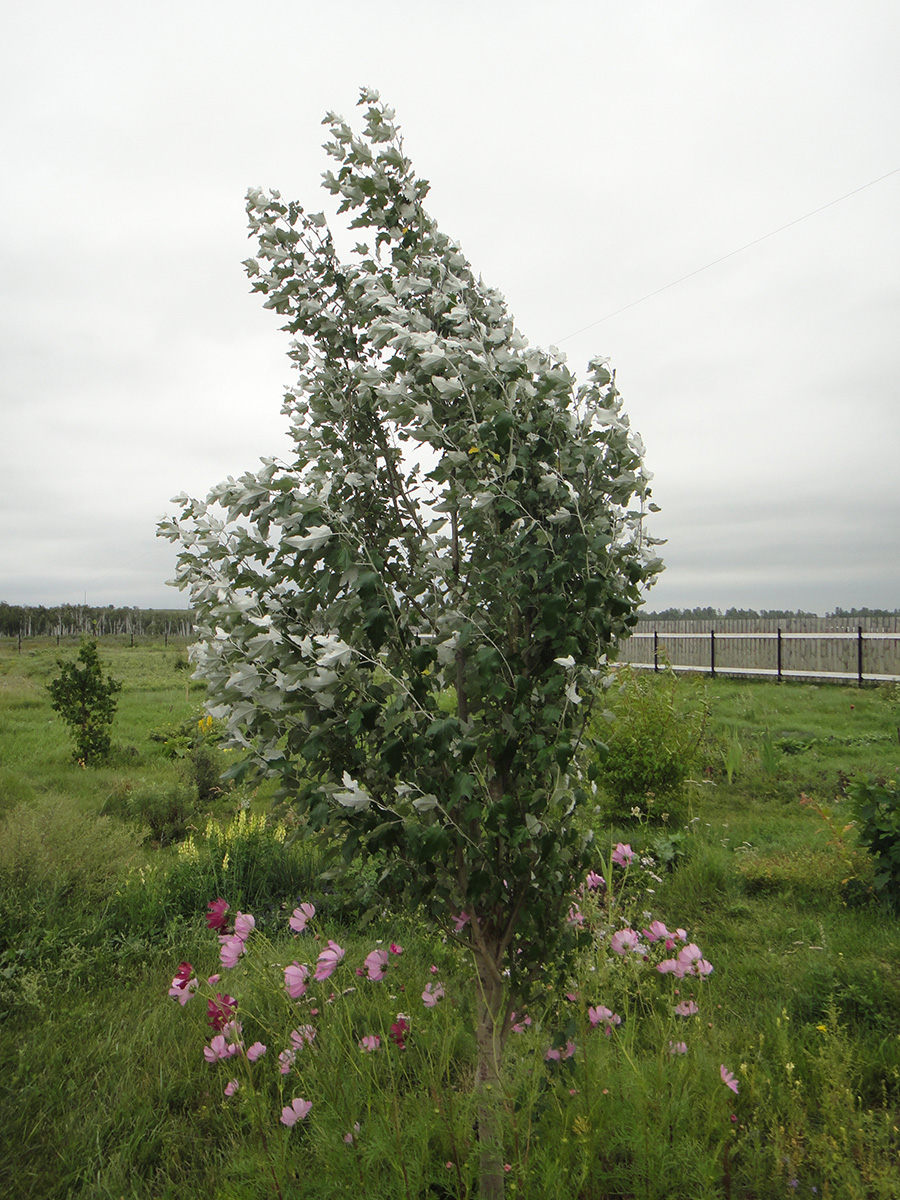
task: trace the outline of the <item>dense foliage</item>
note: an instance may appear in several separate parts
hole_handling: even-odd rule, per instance
[[[117,705],[116,695],[121,691],[122,684],[110,676],[104,676],[95,641],[85,640],[82,644],[76,662],[57,661],[61,673],[48,686],[53,708],[60,714],[69,726],[76,743],[75,757],[86,765],[93,765],[103,760],[109,753],[111,745],[111,728]]]

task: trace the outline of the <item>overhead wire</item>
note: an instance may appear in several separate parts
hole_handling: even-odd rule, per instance
[[[899,166],[827,203],[768,232],[664,285],[586,325],[556,340],[553,344],[558,344],[585,332],[610,319],[670,289],[790,228],[871,187],[900,172]]]

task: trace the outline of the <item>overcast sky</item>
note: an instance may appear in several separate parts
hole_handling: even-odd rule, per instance
[[[667,568],[647,605],[775,608],[900,607],[900,4],[895,0],[566,0],[268,3],[28,0],[0,16],[0,307],[0,601],[184,607],[185,595],[164,585],[174,572],[174,548],[154,533],[179,491],[197,494],[290,448],[279,406],[292,374],[278,320],[250,293],[240,262],[249,255],[243,197],[249,185],[273,186],[312,209],[334,210],[319,181],[327,166],[321,117],[332,108],[358,125],[358,88],[375,86],[396,109],[414,167],[433,184],[428,209],[488,283],[499,287],[529,342],[563,348],[579,377],[593,354],[609,356],[634,427],[646,444]]]

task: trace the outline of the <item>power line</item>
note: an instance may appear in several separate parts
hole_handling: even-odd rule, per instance
[[[752,247],[817,214],[867,189],[900,172],[898,167],[803,215],[757,238],[619,308],[554,342],[554,345],[576,336],[625,311],[650,299]]]

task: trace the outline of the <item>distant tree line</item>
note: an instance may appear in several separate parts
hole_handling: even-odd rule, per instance
[[[128,635],[158,637],[166,636],[189,637],[193,631],[193,615],[188,609],[141,609],[137,607],[95,606],[80,604],[64,604],[49,607],[16,605],[0,601],[0,636],[13,637],[54,637]]]
[[[691,609],[670,608],[657,611],[641,610],[639,616],[641,620],[669,621],[678,620],[710,621],[725,619],[765,619],[770,620],[794,618],[817,618],[819,614],[802,610],[758,610],[735,608],[729,608],[724,611],[711,607],[696,607]],[[845,609],[837,606],[833,612],[826,612],[825,617],[847,618],[860,617],[891,617],[900,615],[900,609],[889,610],[869,607]]]

